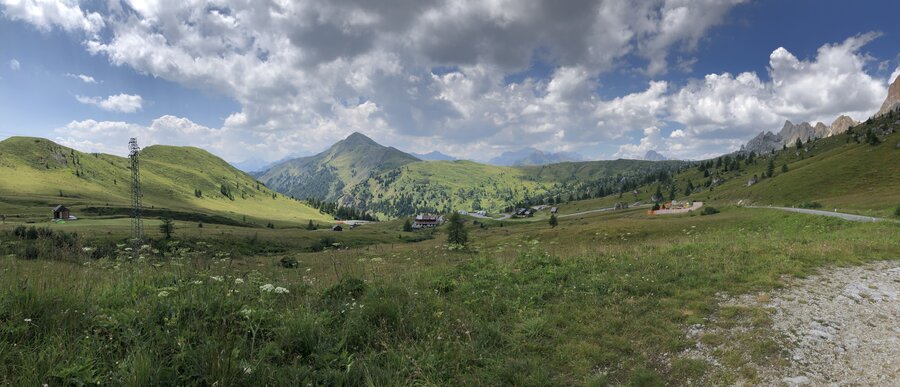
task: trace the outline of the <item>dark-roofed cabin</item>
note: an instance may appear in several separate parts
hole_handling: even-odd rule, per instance
[[[53,216],[53,220],[68,220],[70,216],[70,210],[63,205],[59,205],[54,207],[52,211]]]
[[[332,231],[343,231],[343,227],[340,225],[335,225],[332,227]]]

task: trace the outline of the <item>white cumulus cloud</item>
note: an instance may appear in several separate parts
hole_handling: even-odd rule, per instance
[[[90,84],[94,84],[98,83],[94,77],[88,75],[80,74],[73,74],[70,73],[65,75],[72,78],[78,79],[85,83]]]
[[[3,14],[7,17],[14,20],[22,20],[31,24],[43,31],[48,31],[55,27],[71,32],[76,31],[92,34],[96,34],[104,27],[105,23],[101,15],[96,12],[86,12],[82,10],[78,0],[0,0],[0,4],[3,8]]]
[[[21,67],[21,66],[20,62],[16,59],[11,59],[8,63],[9,66],[11,70],[16,71],[18,71]]]
[[[132,113],[142,109],[143,99],[140,95],[123,94],[112,95],[106,98],[96,97],[87,97],[78,95],[74,96],[79,103],[93,105],[107,111],[123,113]]]

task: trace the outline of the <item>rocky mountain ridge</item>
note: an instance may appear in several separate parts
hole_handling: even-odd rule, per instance
[[[807,122],[795,124],[787,119],[778,134],[767,131],[762,132],[740,148],[742,152],[749,152],[764,153],[794,144],[799,139],[805,142],[810,139],[828,137],[846,132],[850,128],[860,123],[845,115],[840,115],[832,124],[827,126],[821,122],[817,122],[814,126]],[[873,117],[876,118],[894,111],[900,111],[900,76],[898,76],[889,87],[888,94],[880,109]]]

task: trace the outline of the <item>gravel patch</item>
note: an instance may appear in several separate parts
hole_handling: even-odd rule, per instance
[[[746,355],[747,365],[755,369],[757,374],[754,381],[747,383],[738,380],[735,384],[754,384],[788,386],[853,385],[900,386],[900,260],[873,263],[856,267],[824,269],[819,274],[802,279],[793,278],[786,280],[785,288],[769,294],[749,295],[722,299],[719,305],[766,309],[771,317],[771,326],[766,328],[780,345],[783,361],[770,361],[763,364],[755,364]],[[704,334],[713,333],[727,338],[735,338],[747,332],[747,325],[721,326],[712,321],[707,325],[692,326],[686,333],[689,338],[696,339]],[[722,367],[716,351],[729,346],[710,347],[698,342],[697,346],[685,352],[683,356],[704,360],[716,369]]]

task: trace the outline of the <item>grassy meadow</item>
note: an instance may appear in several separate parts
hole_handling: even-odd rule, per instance
[[[102,215],[104,210],[109,215],[127,215],[131,204],[131,173],[129,159],[111,155],[79,152],[44,139],[27,137],[12,137],[0,142],[0,214],[10,219],[33,221],[46,221],[50,216],[49,209],[61,203],[72,209],[75,216]],[[149,210],[168,211],[174,216],[199,214],[217,220],[261,226],[271,223],[299,225],[309,221],[326,222],[332,218],[305,204],[271,190],[216,156],[198,148],[155,145],[141,151],[141,174],[144,206]],[[87,208],[100,209],[101,213],[85,214]]]
[[[554,229],[545,222],[466,222],[471,241],[467,250],[450,249],[443,234],[414,243],[368,240],[348,249],[333,246],[317,253],[289,248],[270,250],[245,247],[248,235],[211,238],[193,234],[179,221],[175,241],[156,240],[141,250],[136,261],[123,243],[86,232],[78,238],[51,236],[26,241],[14,235],[15,224],[0,225],[0,384],[56,384],[385,385],[626,385],[753,383],[756,376],[743,360],[778,363],[783,356],[773,337],[766,336],[767,312],[716,309],[717,295],[764,292],[781,286],[783,276],[803,276],[829,265],[848,265],[900,257],[900,225],[888,222],[865,224],[792,213],[724,206],[720,214],[648,217],[642,208],[562,218]],[[708,324],[710,316],[751,316],[746,345],[721,353],[723,368],[681,354],[694,344],[684,333],[691,324]],[[403,239],[400,221],[365,226],[339,233],[351,246],[355,237],[382,235]],[[258,240],[283,241],[308,233],[312,239],[325,231],[258,230]],[[29,243],[48,250],[46,258],[22,259]]]

